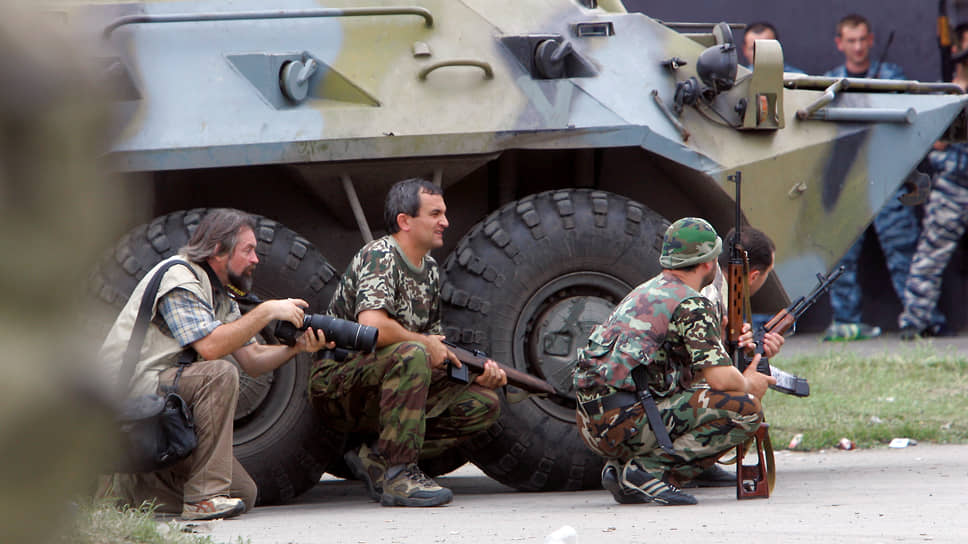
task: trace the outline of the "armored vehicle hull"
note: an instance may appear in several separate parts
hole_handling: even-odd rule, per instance
[[[657,253],[667,222],[686,215],[704,216],[723,232],[731,228],[733,199],[727,175],[744,172],[743,212],[748,223],[766,231],[777,242],[776,277],[754,303],[767,310],[812,287],[815,273],[829,270],[962,111],[966,100],[952,87],[854,81],[837,89],[821,78],[785,79],[779,44],[763,41],[753,71],[736,67],[728,25],[673,28],[644,15],[625,13],[618,1],[529,0],[516,2],[424,0],[418,5],[287,0],[267,12],[255,2],[100,3],[68,10],[65,17],[98,40],[125,129],[104,158],[133,188],[151,195],[152,220],[123,239],[94,276],[94,290],[106,301],[119,304],[153,263],[178,249],[206,206],[234,206],[259,214],[262,263],[255,278],[257,295],[306,297],[315,312],[324,311],[340,272],[364,241],[381,234],[382,200],[390,184],[407,176],[425,176],[444,187],[451,226],[437,257],[444,271],[445,328],[449,338],[554,383],[565,396],[505,403],[500,422],[443,457],[423,460],[430,473],[442,473],[470,459],[491,476],[522,491],[598,487],[601,461],[584,448],[574,428],[571,376],[576,350],[630,288],[658,272]],[[306,396],[307,356],[260,380],[245,379],[237,415],[236,452],[259,483],[261,503],[285,501],[312,485],[325,469],[342,475],[341,451],[362,437],[336,435],[311,411]]]

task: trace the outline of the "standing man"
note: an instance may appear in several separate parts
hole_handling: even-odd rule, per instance
[[[449,360],[459,367],[459,359],[442,343],[439,272],[430,250],[441,247],[448,222],[441,188],[423,179],[405,179],[392,186],[386,198],[384,217],[389,234],[365,245],[346,268],[328,311],[332,316],[379,328],[377,348],[373,353],[353,353],[343,358],[330,350],[315,364],[310,377],[310,391],[315,405],[339,431],[373,433],[378,439],[346,454],[347,465],[366,486],[370,497],[385,506],[438,506],[452,501],[452,492],[425,475],[416,463],[421,456],[431,457],[453,447],[458,441],[489,427],[499,416],[500,402],[494,389],[508,383],[504,371],[492,361],[485,363],[485,371],[469,385],[450,381],[445,370]]]
[[[929,159],[936,173],[925,209],[922,226],[922,230],[912,262],[903,297],[904,309],[899,318],[902,340],[912,340],[918,337],[945,334],[944,321],[931,316],[938,313],[937,306],[940,295],[943,273],[966,229],[968,222],[968,145],[956,143],[935,143],[935,149],[929,153]],[[952,60],[955,64],[953,82],[964,89],[968,89],[968,25],[962,24],[955,29],[956,43],[953,47]]]
[[[874,218],[873,227],[885,258],[895,292],[902,299],[919,232],[918,221],[913,207],[904,206],[898,198],[905,192],[900,188],[895,196],[889,199]],[[833,321],[825,331],[824,340],[857,340],[878,337],[881,333],[881,328],[862,323],[862,291],[858,276],[858,264],[864,240],[869,233],[868,228],[842,258],[839,264],[844,266],[844,273],[830,287],[830,299],[833,312]],[[901,68],[894,64],[873,62],[870,57],[874,42],[874,34],[868,19],[856,14],[851,14],[841,19],[837,26],[836,47],[844,54],[845,63],[827,72],[826,77],[865,77],[885,79],[906,79]],[[939,314],[931,320],[942,319]]]
[[[693,479],[728,450],[751,438],[763,420],[760,401],[774,378],[756,372],[759,354],[742,374],[733,365],[723,346],[720,315],[714,303],[698,292],[714,280],[717,256],[722,252],[722,241],[708,222],[698,218],[682,218],[671,225],[665,233],[660,259],[663,272],[637,287],[619,303],[606,322],[594,328],[586,346],[580,353],[575,382],[578,398],[577,416],[580,433],[590,449],[606,458],[602,482],[618,502],[655,502],[662,505],[697,504],[696,499],[676,486]],[[612,469],[618,474],[617,486],[604,478]],[[648,417],[649,410],[657,410],[658,417]]]
[[[247,292],[251,288],[253,271],[258,262],[254,220],[246,213],[230,209],[213,209],[203,218],[186,246],[177,255],[158,264],[140,281],[109,332],[100,352],[100,360],[115,362],[113,376],[120,376],[122,357],[132,333],[145,289],[157,269],[174,258],[189,262],[189,266],[175,265],[165,272],[155,299],[156,312],[151,320],[129,387],[129,397],[159,392],[161,387],[173,384],[180,355],[189,348],[195,360],[181,373],[177,391],[192,408],[198,445],[190,455],[170,469],[149,474],[127,474],[114,476],[114,488],[107,491],[135,505],[154,500],[160,512],[180,512],[184,520],[201,520],[232,517],[254,506],[257,493],[256,484],[232,454],[233,424],[239,387],[238,368],[224,357],[232,354],[246,373],[254,377],[277,368],[301,352],[315,352],[327,346],[322,331],[307,330],[292,347],[260,345],[252,338],[273,320],[286,320],[302,328],[304,309],[309,305],[301,299],[270,300],[262,303],[242,317],[235,301],[225,291],[230,285]]]
[[[774,25],[765,21],[761,21],[747,25],[743,39],[743,43],[742,52],[745,59],[743,66],[753,70],[754,50],[754,42],[757,40],[779,40],[779,34]],[[784,72],[803,73],[803,71],[784,62]]]

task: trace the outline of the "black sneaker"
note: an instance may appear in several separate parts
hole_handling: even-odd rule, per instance
[[[635,489],[623,487],[619,481],[619,466],[615,461],[611,460],[606,463],[603,469],[601,478],[602,486],[611,493],[615,501],[621,504],[641,504],[650,502],[651,500],[648,496]]]
[[[900,340],[905,341],[912,341],[921,337],[921,332],[917,326],[911,325],[906,325],[901,328],[899,335]]]
[[[702,472],[694,479],[681,486],[684,488],[693,488],[698,487],[702,488],[711,487],[732,487],[736,486],[736,475],[723,469],[717,464],[713,464]]]
[[[654,502],[661,505],[694,505],[698,503],[695,497],[682,491],[675,486],[664,481],[655,478],[639,466],[633,460],[625,465],[620,482],[624,487],[636,489],[650,498]]]

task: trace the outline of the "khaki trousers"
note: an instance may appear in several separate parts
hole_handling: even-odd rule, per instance
[[[241,498],[249,510],[255,505],[257,490],[256,484],[232,453],[233,423],[239,388],[238,370],[234,364],[225,360],[194,362],[182,372],[177,391],[192,408],[198,445],[190,456],[167,470],[148,474],[130,474],[118,475],[114,492],[134,506],[144,501],[154,501],[158,506],[157,511],[180,513],[184,503],[199,502],[220,495]],[[172,385],[178,367],[161,372],[159,385]]]

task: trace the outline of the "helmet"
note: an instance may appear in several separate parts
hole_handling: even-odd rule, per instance
[[[717,258],[722,250],[722,241],[712,226],[704,219],[693,217],[686,217],[676,221],[669,226],[665,233],[659,262],[663,268],[672,269],[684,268],[690,266]]]

